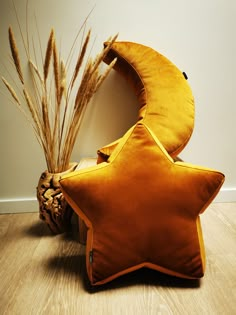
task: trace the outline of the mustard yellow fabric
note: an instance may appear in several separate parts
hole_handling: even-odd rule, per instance
[[[125,77],[134,89],[139,100],[140,106],[137,121],[143,121],[154,133],[158,138],[167,151],[172,157],[177,156],[186,145],[190,138],[194,127],[194,101],[191,89],[183,74],[174,64],[161,54],[151,48],[138,43],[128,42],[115,42],[105,59],[105,62],[110,63],[115,57],[118,59],[114,68]],[[119,141],[119,140],[98,150],[98,162],[106,161]]]
[[[203,276],[205,265],[204,246],[202,236],[199,214],[203,212],[216,195],[224,180],[224,175],[220,172],[178,161],[174,162],[149,126],[143,121],[134,126],[119,142],[107,162],[103,162],[93,167],[66,175],[61,180],[61,187],[66,198],[75,211],[84,221],[88,228],[86,254],[86,263],[88,275],[92,285],[100,285],[110,281],[119,276],[140,268],[145,267],[160,271],[175,276],[187,278],[198,278]]]
[[[203,212],[216,195],[224,182],[224,175],[220,172],[206,168],[185,163],[177,158],[177,154],[185,147],[192,133],[194,124],[194,103],[191,90],[182,73],[166,58],[149,47],[129,42],[116,42],[112,47],[105,60],[108,64],[114,57],[118,57],[115,69],[125,76],[135,89],[140,103],[140,108],[137,122],[123,137],[104,147],[98,151],[98,165],[63,176],[60,183],[66,199],[75,211],[84,221],[87,227],[86,263],[88,276],[92,285],[100,285],[110,281],[121,275],[143,267],[154,269],[175,276],[187,278],[199,278],[203,276],[205,267],[204,245],[199,214]]]

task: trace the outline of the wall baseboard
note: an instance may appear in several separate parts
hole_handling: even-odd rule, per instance
[[[219,193],[214,200],[214,202],[236,202],[236,187],[226,188],[222,187]]]
[[[13,213],[36,212],[40,211],[39,210],[39,207],[38,202],[36,198],[22,198],[20,199],[6,199],[0,200],[0,214]]]
[[[15,213],[33,212],[37,212],[39,211],[39,207],[38,202],[36,198],[23,198],[19,199],[0,199],[0,214]],[[234,188],[222,188],[217,196],[214,200],[213,202],[236,202],[236,187]]]

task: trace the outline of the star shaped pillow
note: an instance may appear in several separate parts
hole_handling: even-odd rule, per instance
[[[92,285],[100,285],[108,282],[122,275],[144,267],[149,268],[175,276],[186,278],[199,278],[203,276],[205,265],[204,247],[200,222],[199,214],[203,212],[217,194],[224,180],[224,175],[217,171],[181,162],[174,162],[149,127],[142,123],[137,123],[121,140],[108,161],[86,169],[71,173],[62,177],[60,183],[66,199],[76,212],[84,221],[87,227],[86,264],[88,276]]]

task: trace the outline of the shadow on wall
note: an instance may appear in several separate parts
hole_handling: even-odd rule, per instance
[[[86,157],[96,156],[97,149],[115,140],[124,135],[124,134],[133,124],[137,122],[137,118],[139,107],[139,102],[132,88],[121,75],[112,70],[110,74],[106,79],[100,89],[87,109],[78,137],[74,153],[74,159],[78,160],[78,156]]]

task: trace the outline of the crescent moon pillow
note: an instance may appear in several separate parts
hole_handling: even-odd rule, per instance
[[[204,245],[199,214],[204,212],[217,194],[224,181],[224,175],[219,171],[175,160],[174,158],[186,145],[192,133],[194,118],[194,105],[191,91],[181,71],[163,56],[147,47],[132,42],[115,43],[107,57],[106,62],[118,56],[116,68],[132,83],[139,97],[140,107],[138,122],[118,141],[100,150],[99,154],[100,160],[98,165],[63,176],[60,182],[63,194],[70,205],[85,223],[87,227],[86,262],[87,274],[92,285],[101,285],[130,272],[145,267],[169,274],[173,276],[194,279],[202,277],[205,271],[205,260]]]
[[[124,77],[133,88],[138,98],[140,105],[137,121],[141,120],[150,127],[167,151],[173,158],[177,156],[187,144],[192,134],[194,126],[194,100],[191,89],[183,74],[173,63],[160,53],[151,48],[138,43],[128,42],[115,42],[112,46],[104,60],[108,65],[115,57],[117,60],[114,69]],[[98,150],[98,162],[106,161],[120,140],[120,138],[112,143]]]

